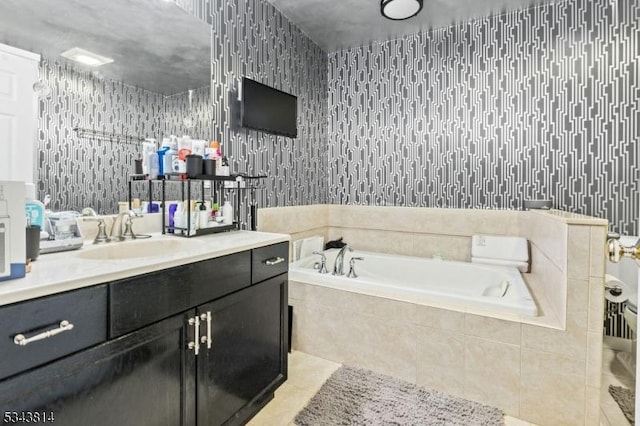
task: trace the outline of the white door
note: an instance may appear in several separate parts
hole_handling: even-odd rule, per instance
[[[32,85],[37,81],[40,56],[36,54],[2,44],[0,44],[0,180],[19,180],[35,184],[35,164],[37,121],[37,101]]]

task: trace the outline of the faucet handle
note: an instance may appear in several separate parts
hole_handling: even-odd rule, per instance
[[[142,217],[137,215],[133,216],[129,215],[126,219],[124,226],[124,231],[123,231],[121,236],[121,240],[133,239],[137,238],[132,228],[133,224],[133,219],[136,219]]]
[[[347,275],[347,278],[358,278],[358,276],[355,271],[355,262],[364,260],[364,258],[362,257],[352,257],[350,260],[350,267],[349,271]]]
[[[110,242],[110,240],[106,233],[106,226],[104,218],[87,217],[82,219],[85,221],[98,222],[98,233],[94,239],[93,244],[97,244]]]
[[[328,273],[328,271],[326,267],[326,257],[324,253],[322,252],[315,251],[312,253],[321,256],[321,264],[318,272],[322,274],[324,274]]]

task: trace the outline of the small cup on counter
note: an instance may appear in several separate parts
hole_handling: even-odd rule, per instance
[[[186,157],[186,168],[187,174],[189,178],[196,178],[203,174],[203,157],[195,154],[191,154]]]
[[[216,174],[216,160],[214,159],[205,159],[203,160],[204,168],[204,175],[209,176],[215,176]]]

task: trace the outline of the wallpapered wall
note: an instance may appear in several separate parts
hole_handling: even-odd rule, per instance
[[[616,231],[628,234],[640,233],[640,64],[640,3],[626,0],[574,0],[488,18],[396,40],[329,54],[329,202],[336,203],[446,207],[521,208],[523,198],[550,198],[557,208],[607,218]]]
[[[326,202],[328,178],[327,171],[327,54],[265,0],[179,0],[179,5],[212,25],[213,128],[215,137],[223,143],[223,150],[229,158],[232,171],[267,175],[256,195],[259,207],[311,204]],[[237,88],[243,75],[289,93],[298,97],[298,138],[292,139],[250,130],[237,128]]]
[[[160,138],[174,134],[179,136],[188,135],[195,139],[209,138],[211,133],[211,100],[209,87],[194,90],[190,105],[188,92],[167,96],[136,88],[122,83],[95,77],[92,73],[79,70],[70,65],[44,60],[40,68],[40,77],[51,89],[51,95],[45,99],[40,100],[38,150],[38,197],[43,200],[45,193],[52,196],[51,208],[55,210],[80,210],[89,206],[101,213],[112,213],[117,211],[118,201],[125,201],[128,197],[128,180],[133,168],[133,160],[141,157],[141,143],[131,139],[80,137],[73,129],[77,127],[136,137]],[[148,199],[146,185],[137,182],[133,188],[133,195],[144,200]],[[184,120],[187,116],[192,118],[193,127],[185,127]],[[168,190],[168,198],[177,198],[178,190]],[[160,189],[158,184],[154,199],[159,199]]]
[[[640,232],[640,95],[639,72],[640,6],[627,0],[566,1],[327,55],[265,0],[178,0],[183,8],[212,25],[212,108],[199,110],[199,116],[211,121],[210,136],[221,141],[234,171],[268,174],[256,198],[262,207],[330,202],[337,203],[454,207],[519,208],[524,198],[552,198],[556,207],[610,219],[613,229],[629,234]],[[173,129],[169,133],[182,134],[179,109],[172,113],[157,95],[112,82],[97,79],[57,64],[43,63],[43,74],[54,90],[51,99],[41,103],[39,152],[40,194],[51,193],[62,208],[103,207],[126,197],[126,175],[133,146],[115,147],[105,141],[77,140],[70,128],[103,122],[103,130],[140,135],[158,134],[164,124],[159,120],[164,110]],[[298,96],[299,138],[290,139],[237,128],[234,121],[237,84],[244,75]],[[180,108],[188,104],[184,94],[171,102]],[[205,93],[196,93],[195,99],[202,100]]]
[[[106,132],[146,137],[154,137],[160,133],[163,105],[163,95],[139,89],[109,80],[96,78],[91,73],[78,70],[68,65],[44,61],[40,65],[40,77],[51,89],[51,94],[48,98],[40,100],[38,138],[38,198],[43,199],[45,193],[52,196],[51,208],[55,210],[79,210],[89,206],[101,213],[112,213],[117,211],[117,201],[127,199],[128,177],[131,172],[134,158],[140,158],[140,144],[81,137],[72,129],[76,127],[101,130]]]
[[[44,62],[41,69],[42,77],[52,89],[52,97],[41,101],[39,124],[39,196],[49,193],[53,196],[52,209],[77,209],[90,205],[100,212],[114,212],[118,201],[127,199],[127,181],[132,158],[137,158],[140,148],[134,144],[116,144],[112,142],[78,138],[72,130],[75,126],[91,128],[112,132],[155,137],[172,134],[220,140],[231,163],[232,172],[244,172],[269,175],[255,195],[259,206],[292,205],[325,202],[327,191],[326,148],[327,86],[327,55],[265,0],[179,0],[178,4],[186,10],[212,25],[213,98],[211,102],[209,87],[194,91],[193,102],[197,127],[189,129],[181,125],[188,103],[187,93],[167,98],[119,83],[96,78],[87,72],[78,71],[69,66]],[[237,84],[244,75],[298,96],[298,138],[290,139],[237,128],[234,120]]]

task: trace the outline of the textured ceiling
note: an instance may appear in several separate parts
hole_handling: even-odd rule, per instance
[[[114,63],[105,65],[96,69],[99,75],[134,86],[168,95],[210,85],[211,27],[186,12],[173,3],[163,0],[0,0],[0,43],[42,54],[45,59],[63,61],[59,54],[72,47],[77,46],[114,59]],[[78,69],[84,67],[73,62]]]
[[[326,51],[331,52],[357,46],[366,45],[376,41],[383,41],[428,30],[432,28],[440,28],[488,16],[526,8],[536,5],[560,0],[424,0],[423,10],[416,17],[403,21],[392,21],[381,16],[379,0],[268,0]]]

